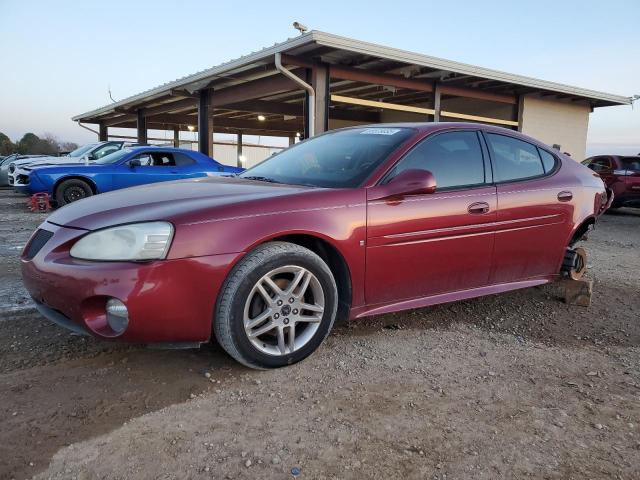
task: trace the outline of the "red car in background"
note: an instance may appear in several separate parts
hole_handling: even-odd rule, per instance
[[[581,163],[597,173],[598,173],[608,187],[613,191],[614,198],[611,208],[619,208],[625,206],[636,206],[640,207],[640,156],[601,155],[588,158]]]
[[[24,283],[41,313],[64,326],[105,339],[190,346],[209,341],[213,334],[231,357],[252,368],[274,368],[297,362],[312,353],[329,333],[336,317],[351,319],[454,301],[543,284],[584,267],[574,245],[606,209],[610,199],[600,178],[591,170],[539,142],[511,130],[478,124],[431,123],[378,125],[337,130],[301,142],[236,177],[196,179],[127,189],[82,200],[57,210],[40,226],[26,246],[21,258]]]

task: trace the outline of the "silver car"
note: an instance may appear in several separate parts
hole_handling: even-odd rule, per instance
[[[43,157],[43,155],[26,155],[12,154],[2,159],[0,163],[0,186],[9,186],[9,165],[12,163],[24,160],[33,161],[40,157]]]

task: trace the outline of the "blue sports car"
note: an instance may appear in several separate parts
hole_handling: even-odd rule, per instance
[[[89,163],[67,164],[54,166],[24,167],[18,174],[15,189],[29,195],[45,191],[61,206],[92,195],[129,187],[164,181],[202,177],[216,175],[231,175],[242,172],[242,168],[224,165],[198,152],[184,149],[160,147],[135,147],[120,150]]]

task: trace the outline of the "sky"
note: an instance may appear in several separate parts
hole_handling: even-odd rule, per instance
[[[291,25],[296,20],[314,29],[443,58],[625,96],[640,94],[640,0],[578,1],[427,1],[388,2],[331,0],[319,2],[295,1],[176,1],[0,0],[0,130],[15,141],[28,131],[38,134],[51,133],[60,139],[81,144],[96,140],[96,135],[77,126],[70,117],[110,103],[108,92],[117,100],[298,35]],[[588,137],[588,154],[609,153],[634,154],[640,152],[640,100],[636,105],[600,108],[591,114]]]

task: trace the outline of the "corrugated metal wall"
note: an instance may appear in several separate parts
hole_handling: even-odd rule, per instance
[[[283,150],[283,147],[267,146],[260,146],[248,144],[243,145],[244,168],[249,168],[259,163],[270,156]],[[234,144],[218,143],[214,143],[212,157],[222,164],[236,166],[237,164],[237,146]],[[182,148],[197,150],[197,144],[184,142],[179,146]]]

